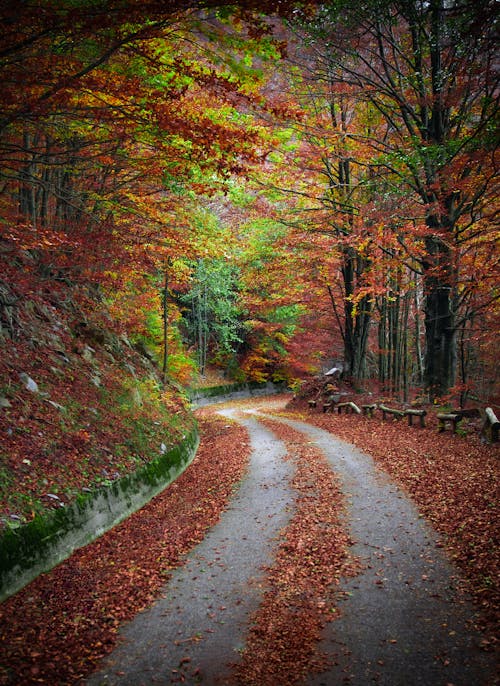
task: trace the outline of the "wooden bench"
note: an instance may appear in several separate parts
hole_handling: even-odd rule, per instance
[[[373,403],[374,404],[365,404],[361,406],[363,414],[369,417],[373,417],[374,415],[374,410],[378,408],[377,404]]]
[[[484,421],[482,431],[486,436],[489,442],[493,443],[498,442],[498,438],[500,426],[500,422],[492,408],[487,407],[484,412]]]
[[[446,431],[447,424],[451,424],[453,428],[453,433],[457,433],[457,426],[458,422],[464,418],[457,413],[437,413],[438,425],[438,430],[440,433]]]
[[[323,413],[325,413],[329,411],[329,410],[333,408],[333,404],[329,402],[325,402],[323,405]]]
[[[457,433],[458,423],[464,418],[469,418],[480,417],[481,415],[479,408],[466,408],[462,409],[454,409],[447,413],[439,413],[436,415],[438,419],[438,431],[441,432],[445,431],[447,424],[451,424],[453,428],[453,433]]]
[[[377,406],[379,407],[379,408],[382,412],[382,417],[384,421],[386,419],[386,415],[392,415],[395,419],[399,420],[405,416],[405,412],[397,409],[386,407],[388,406],[382,405]]]
[[[425,428],[425,417],[427,413],[426,410],[410,409],[405,410],[405,414],[408,418],[408,425],[411,426],[413,425],[413,418],[417,416],[420,420],[420,427]]]
[[[346,414],[350,412],[358,414],[361,414],[361,411],[359,407],[353,402],[345,402],[343,403],[339,403],[337,404],[338,414],[341,414],[343,408],[344,409],[345,409]]]

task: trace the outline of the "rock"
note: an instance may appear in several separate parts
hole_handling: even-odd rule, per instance
[[[124,366],[130,373],[135,379],[136,377],[136,371],[133,365],[128,362],[125,362]]]
[[[47,400],[47,402],[57,409],[63,411],[66,409],[63,406],[56,402],[51,400]]]
[[[23,372],[19,374],[20,381],[21,380],[25,386],[26,389],[37,394],[39,391],[38,385],[30,376]]]
[[[10,402],[7,398],[4,397],[0,397],[0,408],[8,408],[12,406]]]
[[[131,390],[131,394],[132,400],[135,406],[140,407],[143,405],[143,400],[140,392],[138,388],[134,387]]]
[[[75,335],[84,339],[102,346],[103,345],[111,342],[111,334],[105,330],[95,325],[83,321],[76,324],[74,331]]]
[[[136,351],[144,357],[150,361],[154,362],[157,359],[154,353],[142,340],[138,340],[133,346]]]
[[[132,346],[126,334],[125,333],[121,333],[119,336],[120,341],[126,346],[130,348],[132,347]]]
[[[89,346],[85,345],[82,350],[81,354],[84,360],[88,362],[92,362],[94,358],[94,356],[95,350]]]

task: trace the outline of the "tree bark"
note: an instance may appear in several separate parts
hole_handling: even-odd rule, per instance
[[[163,383],[166,384],[168,373],[168,296],[169,274],[169,262],[166,263],[164,273],[164,285],[162,297],[163,332],[163,352],[162,371]]]
[[[455,298],[452,274],[452,261],[451,250],[440,238],[430,237],[426,240],[427,255],[434,259],[424,261],[425,331],[426,350],[425,355],[425,386],[431,399],[445,395],[455,383],[457,354],[454,304]]]

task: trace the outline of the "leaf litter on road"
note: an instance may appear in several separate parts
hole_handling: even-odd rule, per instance
[[[259,417],[260,421],[284,443],[288,451],[287,459],[292,460],[295,472],[290,485],[298,492],[295,514],[281,533],[275,563],[266,570],[266,590],[261,605],[251,620],[251,625],[240,660],[234,667],[231,677],[224,683],[251,686],[273,686],[277,684],[300,684],[312,671],[322,671],[327,665],[327,657],[317,650],[324,624],[336,618],[340,577],[356,574],[358,563],[347,553],[351,543],[343,521],[344,502],[339,483],[321,451],[313,446],[303,434],[279,422]]]
[[[93,670],[98,660],[113,649],[119,626],[158,597],[171,572],[217,520],[245,472],[250,450],[247,434],[242,427],[200,411],[202,442],[197,458],[181,477],[139,512],[0,605],[0,685],[21,685],[46,683],[73,684]],[[315,651],[322,625],[336,615],[337,579],[356,572],[356,563],[346,554],[349,544],[342,522],[342,497],[330,469],[327,473],[320,454],[305,437],[273,423],[271,429],[286,441],[297,471],[293,483],[299,494],[299,510],[283,533],[276,564],[269,569],[264,603],[256,616],[234,676],[248,683],[296,683],[309,670],[324,668],[326,658]],[[472,439],[437,435],[434,429],[401,429],[400,425],[365,418],[293,412],[294,416],[315,424],[366,451],[407,491],[425,516],[443,535],[448,554],[469,580],[470,591],[483,612],[484,649],[494,649],[498,603],[498,569],[497,446],[484,446]],[[285,404],[278,398],[254,403],[269,412]],[[331,536],[327,560],[322,542]],[[300,635],[290,633],[291,626],[300,627]],[[270,661],[263,673],[261,662]]]

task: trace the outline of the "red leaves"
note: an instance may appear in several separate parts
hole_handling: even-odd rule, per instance
[[[498,515],[497,502],[499,445],[483,445],[477,436],[460,437],[449,434],[437,434],[435,425],[422,429],[402,428],[400,424],[362,417],[310,413],[306,419],[371,454],[378,464],[409,493],[421,512],[444,537],[444,544],[453,562],[459,567],[469,583],[469,590],[482,611],[482,619],[487,629],[495,622],[499,604],[498,589],[493,581],[500,573],[500,565],[495,544],[498,532]]]
[[[90,672],[99,658],[112,650],[119,624],[150,604],[159,594],[170,569],[182,564],[182,556],[203,538],[206,528],[214,524],[226,504],[233,485],[241,478],[249,453],[247,436],[245,430],[224,420],[201,420],[203,443],[194,461],[178,480],[140,511],[87,547],[78,551],[48,574],[41,576],[20,592],[0,605],[0,684],[15,684],[19,686],[37,683],[71,684]],[[199,497],[210,492],[210,498]]]
[[[235,682],[249,686],[269,686],[299,683],[310,672],[321,668],[324,658],[317,653],[316,647],[323,625],[334,618],[336,589],[340,575],[354,573],[355,565],[347,556],[349,540],[339,520],[342,509],[342,496],[336,479],[322,454],[310,445],[303,435],[278,422],[264,421],[266,425],[285,442],[296,471],[291,485],[298,491],[297,511],[283,533],[275,564],[268,571],[267,588],[262,605],[252,619],[252,625],[240,663],[235,668]]]

